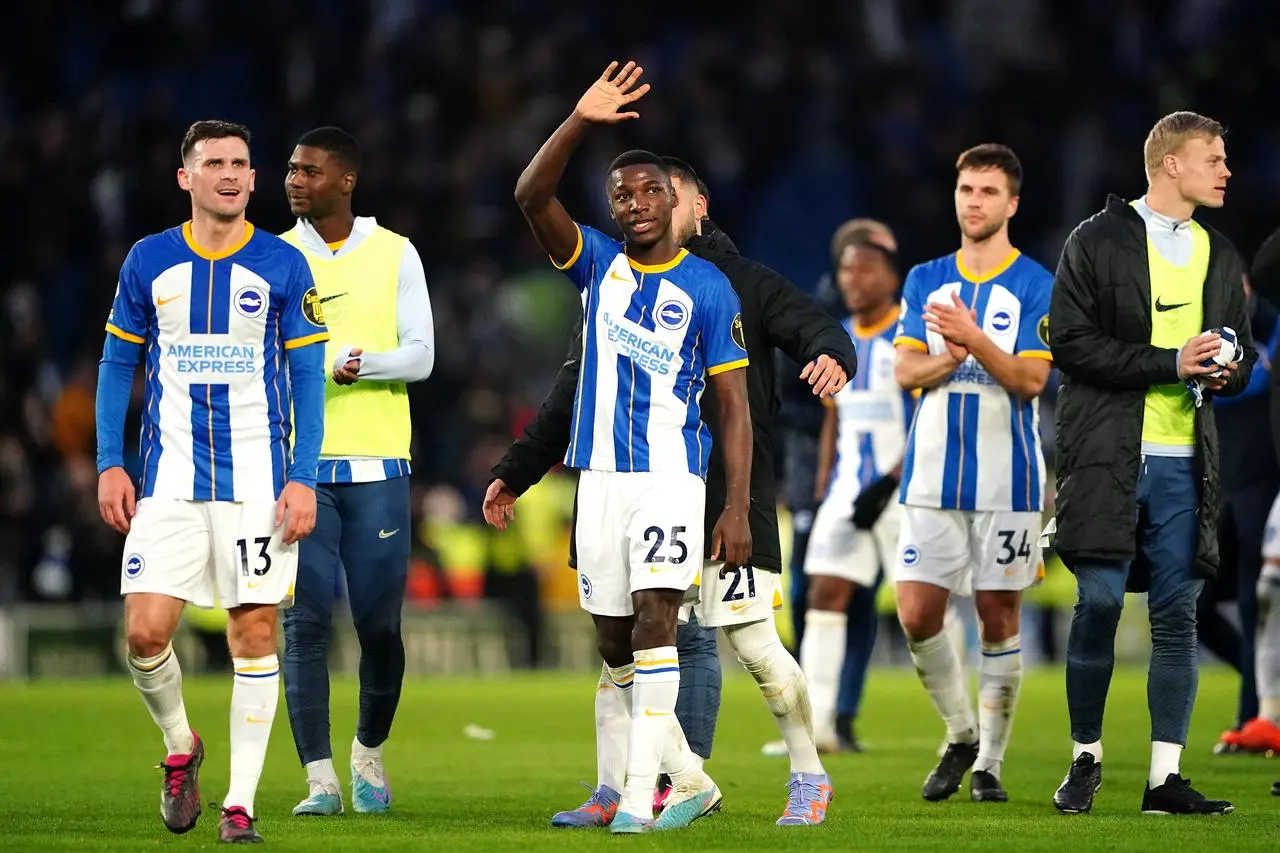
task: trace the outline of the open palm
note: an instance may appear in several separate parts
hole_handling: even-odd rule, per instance
[[[621,108],[636,101],[649,91],[650,87],[647,83],[633,89],[644,70],[633,61],[629,61],[614,75],[619,63],[614,60],[580,99],[576,107],[576,112],[587,121],[595,123],[615,123],[640,117],[635,111],[619,112]]]

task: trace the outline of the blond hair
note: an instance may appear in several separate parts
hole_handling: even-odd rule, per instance
[[[1160,171],[1165,157],[1178,153],[1189,140],[1199,138],[1210,141],[1225,134],[1224,126],[1215,120],[1191,111],[1179,111],[1164,116],[1153,127],[1146,138],[1143,149],[1145,167],[1148,177],[1153,176]]]

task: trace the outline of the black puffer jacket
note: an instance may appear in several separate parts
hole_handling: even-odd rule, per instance
[[[1055,548],[1069,568],[1082,559],[1136,559],[1137,483],[1138,479],[1145,396],[1149,386],[1178,383],[1176,350],[1152,347],[1151,291],[1145,221],[1128,203],[1113,194],[1103,210],[1079,225],[1067,239],[1056,274],[1049,319],[1051,351],[1063,378],[1056,414],[1058,451]],[[1242,284],[1243,263],[1230,241],[1208,227],[1211,255],[1203,293],[1203,328],[1227,326],[1237,330],[1244,353],[1227,386],[1218,395],[1238,394],[1247,384],[1256,358]],[[1196,410],[1196,459],[1200,485],[1198,571],[1204,577],[1215,577],[1218,567],[1217,527],[1220,510],[1218,433],[1210,404]],[[1129,574],[1130,591],[1145,591],[1149,584],[1149,569],[1138,561]]]

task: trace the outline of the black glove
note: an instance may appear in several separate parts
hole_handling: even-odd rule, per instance
[[[896,493],[899,483],[898,477],[893,474],[886,474],[862,490],[854,500],[852,519],[856,528],[860,530],[871,530]]]

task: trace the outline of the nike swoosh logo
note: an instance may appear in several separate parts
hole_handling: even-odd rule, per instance
[[[737,612],[749,606],[750,602],[744,602],[746,603],[734,604],[730,605],[730,611]]]
[[[1158,312],[1165,312],[1187,306],[1189,302],[1178,303],[1174,304],[1163,304],[1158,296],[1155,305],[1155,307]]]
[[[322,304],[341,297],[347,295],[345,292],[344,293],[336,294],[320,298],[318,303]]]
[[[629,284],[634,283],[631,279],[619,275],[616,270],[610,270],[610,278],[616,280]]]
[[[249,714],[245,719],[246,722],[252,724],[268,724],[272,723],[272,719],[264,719],[255,717]]]
[[[671,716],[671,712],[659,711],[656,712],[648,708],[644,709],[645,716],[654,717]]]
[[[399,529],[398,528],[390,531],[380,530],[378,535],[380,539],[386,539],[391,537],[398,533]]]
[[[183,297],[180,295],[170,297],[157,300],[157,306],[163,306]]]

